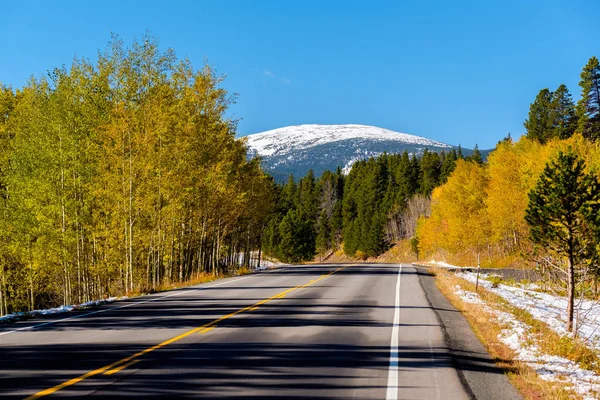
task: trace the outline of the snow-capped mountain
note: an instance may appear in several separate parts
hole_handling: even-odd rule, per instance
[[[448,144],[409,134],[397,132],[373,126],[357,125],[319,125],[312,124],[285,127],[246,136],[250,157],[260,155],[263,160],[263,166],[279,180],[286,179],[288,175],[292,173],[297,177],[303,176],[310,168],[319,176],[325,169],[334,170],[339,166],[348,169],[357,160],[379,155],[384,152],[391,153],[397,153],[407,151],[412,154],[421,154],[426,148],[432,151],[449,150],[454,147]]]

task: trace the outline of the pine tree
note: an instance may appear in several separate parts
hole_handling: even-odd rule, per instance
[[[438,153],[431,152],[426,149],[423,154],[420,161],[420,168],[421,172],[420,179],[420,193],[427,195],[431,193],[436,186],[438,186],[440,177],[441,167],[441,161]]]
[[[298,200],[297,193],[297,187],[294,176],[291,173],[288,177],[287,185],[285,184],[282,191],[282,195],[283,207],[285,211],[297,207]]]
[[[566,139],[572,136],[577,128],[577,118],[575,105],[565,84],[561,84],[553,94],[551,104],[552,133],[549,135],[554,138]]]
[[[483,164],[483,159],[480,151],[479,150],[478,145],[476,144],[471,155],[466,158],[467,162],[468,161],[474,162],[478,164]]]
[[[440,184],[445,183],[455,167],[458,159],[457,151],[453,148],[452,150],[447,153],[442,164],[440,172]]]
[[[577,113],[579,118],[578,129],[585,137],[591,140],[598,140],[600,137],[600,63],[596,57],[591,57],[581,73],[581,80],[579,84],[581,88],[581,97],[577,107]]]
[[[531,105],[527,120],[524,123],[527,138],[536,140],[543,144],[551,137],[553,125],[552,106],[553,94],[549,89],[545,88],[540,91]]]
[[[529,195],[529,204],[524,218],[530,227],[531,240],[545,250],[550,252],[566,261],[568,306],[567,311],[567,329],[572,332],[574,315],[574,302],[576,278],[576,268],[587,259],[591,258],[595,248],[593,232],[594,221],[590,221],[589,216],[597,216],[600,211],[600,185],[597,178],[593,175],[584,173],[584,161],[574,154],[560,152],[556,160],[547,164],[535,188]]]
[[[318,221],[316,243],[316,251],[321,254],[324,253],[332,248],[332,241],[331,243],[332,236],[330,223],[330,219],[327,215],[327,211],[324,209],[321,213]]]

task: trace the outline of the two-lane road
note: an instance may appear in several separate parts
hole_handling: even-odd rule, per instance
[[[91,310],[0,326],[0,397],[56,396],[151,397],[334,399],[466,399],[471,394],[446,343],[443,328],[421,285],[418,271],[410,265],[373,264],[343,265],[325,264],[284,268],[119,302]],[[488,374],[497,374],[491,363]],[[483,360],[473,360],[473,369]]]

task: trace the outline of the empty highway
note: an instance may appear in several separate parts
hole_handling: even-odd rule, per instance
[[[502,371],[495,367],[462,318],[440,295],[427,273],[410,265],[386,264],[325,264],[287,267],[122,301],[96,308],[0,326],[0,398],[83,397],[191,397],[211,399],[237,398],[252,399],[282,398],[291,399],[422,399],[519,398]]]

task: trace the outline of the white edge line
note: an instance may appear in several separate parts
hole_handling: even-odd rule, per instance
[[[0,333],[0,336],[6,335],[29,329],[35,329],[43,326],[66,321],[91,315],[110,311],[134,306],[167,298],[181,295],[192,292],[198,289],[206,289],[230,283],[238,282],[245,279],[255,276],[254,274],[247,276],[241,277],[237,279],[218,283],[208,286],[201,286],[196,289],[192,289],[180,292],[173,293],[165,296],[157,297],[142,301],[95,311],[90,312],[66,318],[50,321],[43,323],[20,328]]]
[[[390,346],[390,357],[387,388],[386,399],[389,400],[396,400],[398,397],[398,356],[399,334],[400,308],[400,290],[401,278],[402,264],[399,264],[397,284],[396,285],[394,318]]]

